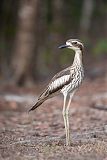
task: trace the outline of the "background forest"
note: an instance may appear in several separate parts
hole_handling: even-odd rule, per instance
[[[70,65],[72,62],[74,54],[67,54],[68,50],[59,51],[58,47],[59,45],[65,43],[66,40],[70,38],[76,38],[80,39],[84,42],[85,48],[84,61],[85,67],[87,71],[86,74],[89,75],[90,66],[99,62],[103,64],[103,61],[105,61],[105,56],[107,59],[107,1],[105,0],[17,0],[1,0],[0,3],[0,58],[0,78],[1,82],[12,83],[19,85],[27,84],[28,85],[33,84],[39,80],[47,79],[47,77],[50,77],[63,68]],[[99,71],[95,71],[95,73]]]
[[[107,0],[0,0],[0,160],[107,160]],[[33,112],[28,113],[29,109],[37,102],[38,96],[43,90],[51,78],[59,71],[71,65],[74,57],[74,51],[67,49],[60,50],[57,48],[71,38],[80,39],[84,44],[85,48],[83,56],[83,61],[85,72],[85,79],[73,98],[69,112],[71,146],[65,146],[65,131],[62,113],[63,100],[63,96],[57,96],[49,99],[45,102]]]

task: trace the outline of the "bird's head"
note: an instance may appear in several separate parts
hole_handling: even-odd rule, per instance
[[[69,48],[75,51],[78,51],[79,50],[83,52],[84,48],[84,47],[81,41],[77,39],[70,39],[66,41],[66,44],[62,45],[59,47],[60,49],[65,48]]]

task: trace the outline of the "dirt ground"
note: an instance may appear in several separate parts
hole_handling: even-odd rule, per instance
[[[79,89],[75,95],[71,104],[69,115],[70,123],[71,146],[67,147],[65,145],[65,133],[63,120],[62,113],[63,97],[59,96],[48,100],[35,111],[30,113],[28,113],[29,108],[36,102],[36,99],[39,92],[43,87],[37,87],[29,89],[13,87],[14,86],[2,86],[0,92],[0,160],[63,160],[107,160],[107,80],[105,76],[101,79],[85,79],[82,85]]]

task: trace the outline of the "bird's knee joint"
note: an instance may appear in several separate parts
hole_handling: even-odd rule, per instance
[[[63,116],[65,117],[68,116],[68,112],[63,112]]]

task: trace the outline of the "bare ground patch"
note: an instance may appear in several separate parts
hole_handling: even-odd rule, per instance
[[[71,139],[71,146],[67,147],[65,145],[65,134],[63,121],[62,114],[62,108],[63,100],[60,96],[53,99],[51,99],[45,103],[35,111],[29,114],[27,112],[30,107],[35,101],[34,91],[29,93],[29,91],[17,89],[14,89],[7,93],[6,88],[3,90],[2,88],[2,94],[0,94],[0,160],[4,159],[9,160],[33,160],[38,159],[54,160],[52,159],[63,160],[67,159],[70,160],[104,160],[107,156],[107,93],[105,83],[100,80],[96,81],[92,81],[91,86],[89,81],[85,81],[83,85],[75,96],[71,105],[69,116],[70,121]]]

